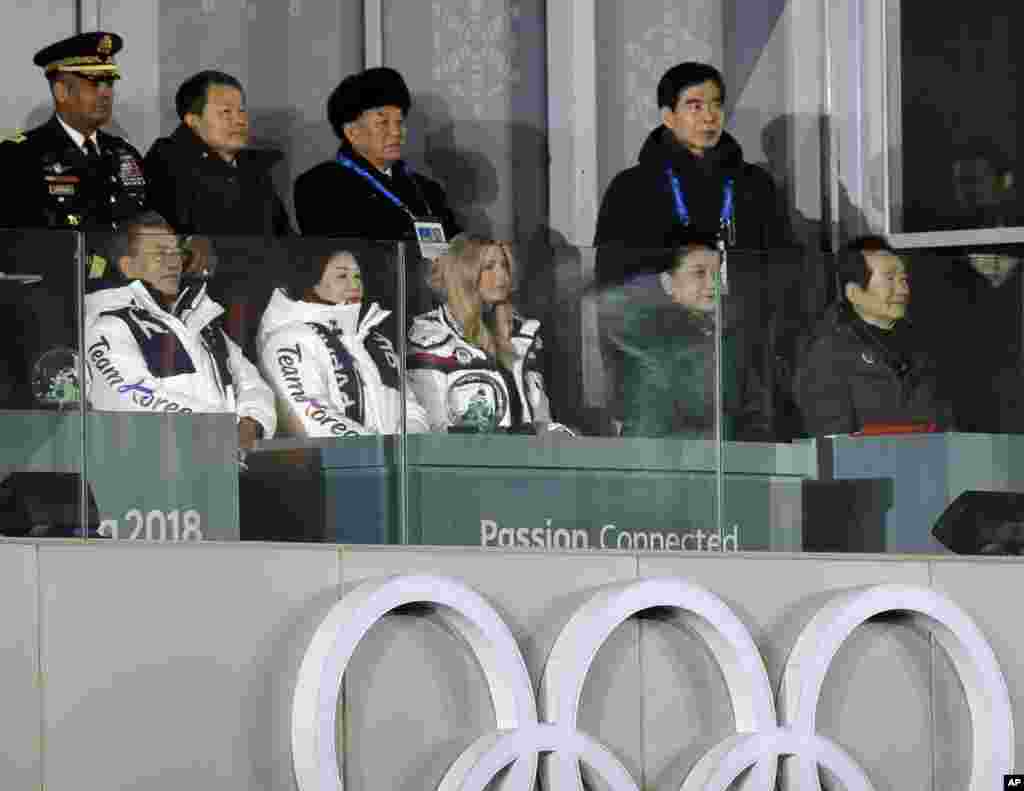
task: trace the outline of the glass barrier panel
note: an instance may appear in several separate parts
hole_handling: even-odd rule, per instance
[[[408,349],[409,386],[431,415],[432,432],[408,438],[409,538],[414,543],[526,548],[544,551],[563,549],[634,549],[677,552],[709,548],[710,526],[715,524],[717,452],[712,381],[698,387],[702,407],[681,431],[671,430],[677,404],[658,358],[672,353],[677,312],[657,268],[672,263],[672,250],[611,251],[540,245],[504,245],[486,241],[455,245],[441,264],[447,288],[436,308],[413,322]],[[630,278],[596,277],[601,273],[630,270]]]
[[[307,541],[342,543],[396,544],[404,542],[404,419],[419,431],[423,423],[415,404],[403,403],[404,332],[411,306],[424,298],[424,289],[414,289],[414,282],[426,283],[420,258],[406,260],[401,244],[298,236],[280,243],[281,253],[265,285],[256,287],[257,296],[243,299],[254,287],[222,286],[221,297],[229,307],[228,314],[248,313],[252,319],[231,329],[250,353],[269,389],[276,416],[276,432],[256,442],[239,471],[240,531],[244,540]],[[398,274],[407,265],[414,270],[408,280]]]
[[[579,372],[579,312],[573,302],[585,263],[580,251],[569,248],[553,250],[545,245],[518,245],[472,236],[459,240],[433,265],[433,307],[412,319],[407,346],[407,380],[411,394],[424,410],[430,431],[408,435],[408,540],[422,545],[516,546],[540,549],[585,548],[598,545],[600,502],[588,506],[600,476],[588,461],[587,426],[581,426],[578,388],[571,377]]]
[[[1009,248],[869,255],[871,276],[861,288],[832,256],[797,250],[600,250],[491,243],[458,244],[433,264],[403,245],[303,238],[284,241],[184,238],[158,232],[126,242],[115,235],[62,236],[20,237],[7,245],[11,335],[5,395],[11,429],[31,435],[9,447],[12,514],[34,486],[52,492],[81,488],[81,418],[76,412],[76,381],[85,381],[90,408],[84,439],[91,534],[124,540],[274,540],[672,551],[798,550],[935,552],[944,546],[931,532],[964,511],[946,512],[964,492],[1021,492],[1014,461],[1022,425],[1020,257]],[[39,262],[69,258],[72,280],[80,254],[85,308],[84,370],[76,378],[52,363],[60,355],[74,371],[75,288]],[[874,267],[884,265],[885,295],[873,303]],[[1017,520],[1008,516],[997,524],[1015,542]]]
[[[806,482],[816,476],[816,459],[812,446],[791,442],[802,434],[801,416],[792,388],[803,341],[831,299],[833,275],[823,256],[794,248],[766,251],[728,250],[723,255],[721,320],[715,324],[719,363],[717,373],[722,445],[721,504],[719,530],[723,551],[802,551],[805,520],[803,505]]]
[[[86,391],[89,409],[85,443],[89,477],[102,519],[101,532],[106,538],[123,541],[190,542],[239,539],[238,496],[239,441],[249,426],[239,422],[239,405],[246,399],[255,375],[240,346],[229,335],[234,317],[213,294],[221,280],[240,265],[245,246],[240,240],[227,251],[208,238],[178,236],[161,223],[123,226],[119,232],[89,232],[84,238],[87,255],[84,277]],[[253,241],[247,261],[255,282],[273,251]]]
[[[100,511],[103,535],[121,540],[180,541],[289,540],[387,543],[397,536],[393,437],[375,436],[398,431],[395,405],[377,403],[367,384],[377,382],[365,367],[382,361],[393,391],[398,392],[399,376],[393,310],[396,299],[394,246],[311,238],[274,239],[234,236],[180,236],[159,227],[134,226],[115,234],[89,234],[85,243],[90,257],[85,278],[85,345],[90,409],[86,440],[89,476]],[[338,469],[363,468],[334,485]],[[367,495],[359,511],[354,494]],[[376,430],[390,419],[389,431]]]
[[[82,253],[78,233],[43,230],[4,230],[0,234],[0,321],[3,325],[4,350],[0,353],[0,418],[4,423],[3,461],[0,465],[0,536],[59,538],[97,536],[100,526],[96,492],[83,475],[83,454],[81,386],[82,380],[79,325],[78,274]]]
[[[740,442],[725,445],[723,511],[726,530],[772,525],[770,549],[915,553],[980,552],[1017,555],[1024,544],[1024,478],[1020,473],[1024,371],[1021,366],[1022,289],[1018,253],[1009,247],[934,251],[875,252],[842,262],[833,256],[805,256],[796,264],[801,281],[812,271],[832,272],[832,299],[807,303],[805,291],[775,303],[767,324],[754,334],[769,345],[768,353],[754,359],[775,383],[767,392],[774,399],[775,445]],[[767,472],[772,476],[762,497],[751,493],[746,479]],[[730,261],[773,258],[777,253],[730,253]],[[745,289],[734,278],[729,298],[743,298]],[[751,293],[765,290],[751,283]]]

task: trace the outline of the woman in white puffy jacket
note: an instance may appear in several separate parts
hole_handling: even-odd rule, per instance
[[[453,240],[448,252],[434,262],[430,285],[445,298],[442,306],[416,317],[408,334],[407,377],[413,391],[426,409],[432,430],[483,433],[501,430],[530,433],[555,431],[571,435],[572,431],[552,419],[540,363],[542,344],[538,320],[521,317],[511,303],[514,264],[509,245],[462,233]]]
[[[393,340],[380,330],[390,313],[375,302],[364,303],[360,266],[353,253],[337,249],[314,256],[305,266],[300,266],[291,286],[274,290],[260,323],[259,344],[262,371],[277,395],[280,415],[280,433],[314,437],[396,434],[402,431],[402,392],[398,357]],[[426,414],[411,392],[405,393],[406,433],[427,432]]]

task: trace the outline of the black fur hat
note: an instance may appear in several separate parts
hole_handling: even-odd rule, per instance
[[[338,138],[344,139],[343,126],[355,120],[366,110],[388,106],[399,107],[406,116],[411,106],[411,96],[404,80],[399,72],[387,67],[374,67],[346,77],[332,92],[327,103],[327,117]]]

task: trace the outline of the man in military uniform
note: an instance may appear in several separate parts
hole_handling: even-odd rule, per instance
[[[46,47],[35,54],[34,63],[42,68],[49,83],[55,113],[43,126],[10,136],[0,144],[0,170],[4,175],[7,200],[0,212],[0,228],[43,229],[90,232],[86,242],[88,249],[99,243],[93,233],[114,231],[122,221],[139,213],[146,205],[146,184],[140,154],[123,139],[100,130],[111,120],[114,97],[113,83],[121,77],[113,56],[122,49],[122,38],[114,33],[94,32],[77,35]],[[48,233],[26,230],[19,233],[5,232],[0,237],[0,270],[37,274],[43,281],[29,286],[8,285],[0,291],[0,334],[6,341],[0,349],[0,377],[11,381],[0,385],[0,406],[46,406],[77,401],[76,349],[78,345],[76,314],[76,237],[70,233]]]
[[[138,213],[146,203],[146,185],[140,153],[123,139],[100,130],[111,120],[114,97],[114,82],[121,77],[113,56],[122,48],[122,37],[111,33],[94,32],[77,35],[44,48],[35,55],[34,63],[43,68],[51,89],[55,111],[53,117],[40,127],[12,136],[0,145],[0,166],[5,175],[8,200],[0,215],[0,227],[78,228],[84,230],[115,230],[119,221]]]

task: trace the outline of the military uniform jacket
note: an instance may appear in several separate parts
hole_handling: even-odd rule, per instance
[[[127,285],[99,290],[85,296],[86,326],[87,395],[92,406],[98,410],[170,413],[234,413],[238,418],[249,417],[261,424],[266,438],[274,436],[276,421],[273,393],[256,368],[219,326],[223,308],[205,294],[205,288],[183,291],[171,311],[165,310],[140,280],[134,280]]]
[[[341,165],[335,160],[324,162],[299,176],[294,189],[296,219],[302,234],[381,241],[416,240],[415,231],[409,211],[418,218],[431,217],[441,222],[449,241],[460,229],[449,206],[444,191],[438,183],[408,169],[400,159],[393,165],[390,177],[376,169],[346,144],[338,151],[369,173],[404,204],[408,212],[396,205],[360,174]]]
[[[488,426],[508,429],[533,423],[551,424],[550,407],[539,365],[539,353],[542,347],[538,321],[515,316],[511,339],[516,352],[516,359],[511,371],[504,368],[494,358],[465,338],[461,325],[445,305],[415,318],[409,332],[407,376],[417,399],[426,408],[432,430],[444,430],[453,426],[472,431],[486,431]]]
[[[146,182],[141,155],[122,138],[98,130],[97,137],[100,157],[92,163],[66,132],[55,115],[49,121],[17,138],[0,144],[0,171],[4,172],[7,198],[4,209],[0,211],[0,227],[31,227],[112,230],[121,222],[147,208]]]
[[[393,341],[379,328],[391,313],[375,303],[360,305],[317,304],[291,299],[279,288],[273,294],[261,321],[259,337],[261,365],[277,396],[283,421],[293,434],[318,437],[396,434],[402,431],[402,401],[404,389],[407,433],[421,433],[429,430],[426,414],[410,389],[401,386],[397,353]]]

